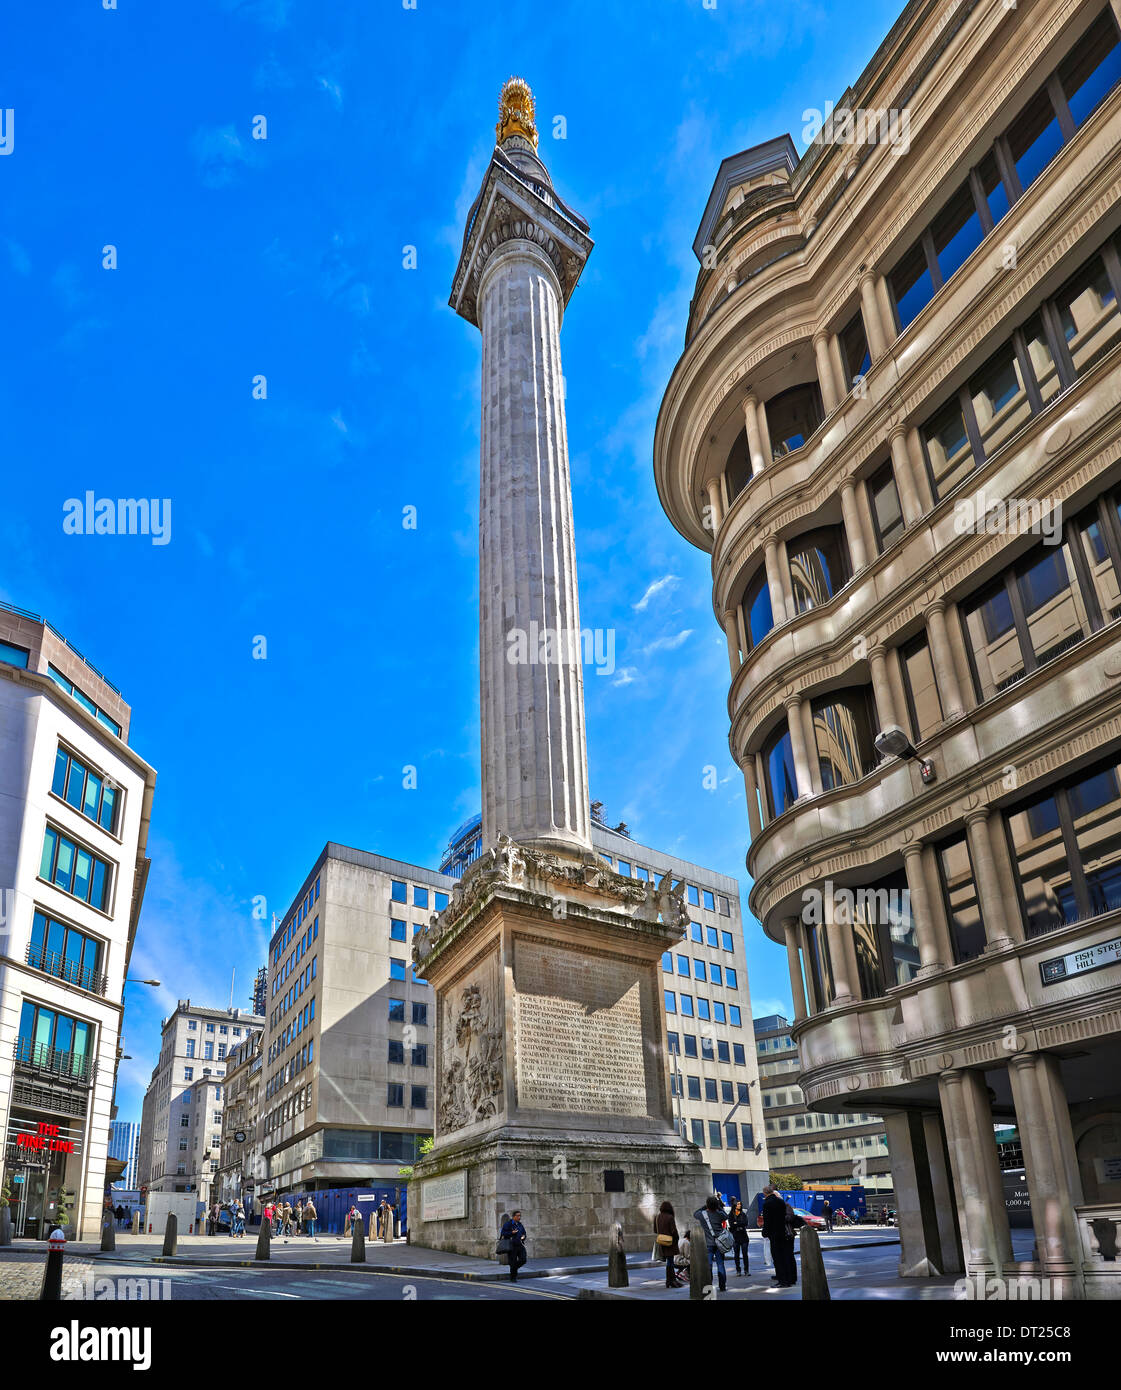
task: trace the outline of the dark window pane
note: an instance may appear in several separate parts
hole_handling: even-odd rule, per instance
[[[791,541],[788,546],[788,557],[791,571],[792,589],[796,612],[801,613],[825,603],[834,596],[850,577],[846,552],[841,528],[833,527],[818,530]]]
[[[870,500],[882,553],[905,528],[899,497],[891,464],[888,464],[869,479],[868,487]]]
[[[859,310],[839,334],[842,356],[846,371],[846,385],[851,388],[858,377],[866,375],[871,365],[871,358],[861,313]]]
[[[729,504],[740,494],[752,476],[746,429],[745,427],[740,433],[734,443],[725,466],[725,481]]]
[[[763,748],[763,758],[768,784],[768,793],[772,817],[780,815],[797,800],[797,786],[791,741],[787,727],[784,723]]]
[[[812,702],[811,707],[816,746],[823,788],[827,790],[859,780],[877,764],[872,740],[874,736],[872,712],[866,691],[859,689],[837,692]]]
[[[1044,89],[1035,96],[1008,132],[1008,141],[1021,186],[1026,191],[1062,146],[1061,130],[1048,92]]]
[[[1052,930],[1076,919],[1078,914],[1068,858],[1060,827],[1057,807],[1053,796],[1047,795],[1008,812],[1006,818],[1011,837],[1015,871],[1023,895],[1027,934],[1031,936]]]
[[[1121,80],[1121,46],[1116,23],[1107,9],[1091,27],[1057,71],[1076,128],[1082,124]]]
[[[1003,584],[962,608],[965,629],[978,680],[977,698],[983,702],[1023,677],[1025,666],[1007,594]]]
[[[747,587],[744,603],[746,618],[745,627],[751,649],[755,647],[770,631],[774,625],[774,619],[767,576],[764,568]]]
[[[65,795],[66,775],[69,764],[69,759],[64,749],[60,747],[57,751],[52,786],[52,791],[61,798]]]
[[[1044,405],[1058,394],[1062,385],[1040,315],[1036,315],[1021,330],[1034,376]]]
[[[1109,553],[1100,521],[1095,517],[1083,519],[1079,524],[1080,541],[1103,618],[1107,622],[1121,615],[1121,589]]]
[[[1094,365],[1121,337],[1121,315],[1101,257],[1096,255],[1056,296],[1055,305],[1076,373],[1081,374]]]
[[[935,220],[931,228],[938,265],[944,282],[950,279],[980,243],[984,234],[969,185],[965,183],[954,195]]]
[[[975,462],[959,401],[955,396],[923,426],[922,433],[930,468],[933,488],[936,500],[942,498],[973,470]]]
[[[906,328],[933,296],[933,283],[921,244],[916,244],[893,271],[890,279],[898,313],[900,331]]]
[[[1121,794],[1116,767],[1111,766],[1093,774],[1070,787],[1068,794],[1082,869],[1084,873],[1092,913],[1099,914],[1121,907]]]
[[[956,961],[962,962],[979,956],[985,947],[984,927],[976,891],[972,867],[965,838],[963,836],[939,847],[938,853],[943,880],[947,895],[951,933]]]
[[[1089,635],[1091,629],[1066,544],[1059,547],[1043,546],[1040,553],[1019,573],[1017,581],[1026,616],[1034,654],[1039,664],[1051,659]]]
[[[802,446],[819,425],[823,417],[818,389],[815,382],[794,387],[766,401],[765,409],[773,456],[777,459]]]

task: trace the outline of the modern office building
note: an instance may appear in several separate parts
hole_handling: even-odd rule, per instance
[[[0,1120],[4,1126],[3,1176],[12,1183],[14,1234],[41,1238],[64,1216],[70,1238],[97,1238],[105,1183],[124,986],[149,868],[146,851],[156,773],[127,744],[131,711],[116,688],[41,617],[0,603],[0,947]]]
[[[137,1179],[138,1167],[140,1126],[138,1122],[113,1120],[110,1124],[110,1134],[108,1148],[108,1157],[120,1160],[125,1166],[120,1176],[111,1183],[111,1187],[131,1190],[139,1187]]]
[[[787,135],[723,161],[693,245],[701,264],[681,356],[660,408],[654,473],[664,510],[684,537],[712,554],[713,607],[729,641],[731,746],[747,783],[752,912],[789,957],[801,1089],[811,1110],[884,1115],[908,1274],[958,1271],[1009,1279],[1034,1268],[1014,1258],[993,1124],[1017,1126],[1037,1236],[1034,1272],[1065,1297],[1121,1296],[1121,1265],[1109,1252],[1121,1215],[1121,554],[1121,309],[1121,0],[1032,0],[989,6],[912,1],[803,156]]]
[[[753,1021],[767,1143],[772,1170],[798,1177],[806,1188],[843,1188],[857,1185],[864,1189],[869,1213],[892,1205],[892,1183],[884,1122],[878,1116],[852,1111],[833,1113],[809,1110],[797,1080],[801,1064],[789,1021],[781,1015],[768,1015]]]
[[[478,813],[456,828],[440,861],[440,872],[456,879],[461,879],[466,868],[478,858],[482,851],[482,813]]]
[[[226,1077],[237,1051],[253,1032],[261,1032],[265,1019],[237,1008],[219,1009],[195,1005],[188,999],[178,1001],[176,1010],[163,1020],[160,1056],[143,1101],[138,1169],[141,1185],[155,1192],[193,1192],[208,1205],[216,1191],[216,1178],[221,1160]]]
[[[411,936],[447,903],[456,880],[430,870],[329,842],[314,864],[270,943],[268,1009],[258,1130],[268,1165],[268,1186],[280,1193],[399,1182],[398,1168],[415,1160],[419,1140],[433,1133],[433,1081],[431,990],[414,975],[410,962]]]

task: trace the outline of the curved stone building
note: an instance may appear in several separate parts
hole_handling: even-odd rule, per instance
[[[1121,781],[1121,0],[1023,0],[1016,6],[914,2],[906,8],[869,65],[800,157],[788,135],[724,160],[693,246],[701,265],[681,356],[660,408],[654,468],[662,506],[685,539],[712,552],[713,609],[728,638],[730,746],[746,778],[753,913],[788,956],[803,1090],[811,1109],[884,1114],[903,1238],[902,1271],[1045,1279],[1049,1297],[1119,1297],[1121,1210]],[[1013,1255],[993,1130],[1018,1125],[1036,1235]]]

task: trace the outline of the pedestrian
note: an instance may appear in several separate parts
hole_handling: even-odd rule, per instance
[[[694,1213],[694,1217],[698,1223],[706,1241],[710,1262],[715,1264],[718,1276],[718,1287],[721,1292],[726,1290],[726,1272],[724,1256],[734,1245],[730,1232],[726,1230],[727,1222],[724,1210],[716,1194],[707,1197],[705,1205]]]
[[[361,1223],[362,1219],[360,1210],[356,1204],[352,1204],[347,1217],[347,1233],[352,1233],[355,1222]]]
[[[302,1197],[298,1199],[294,1215],[294,1219],[295,1233],[297,1237],[302,1234],[304,1219],[304,1203]]]
[[[826,1231],[831,1234],[833,1233],[833,1209],[827,1197],[823,1202],[822,1214],[825,1224]]]
[[[263,1209],[263,1222],[269,1226],[271,1236],[273,1229],[273,1222],[275,1209],[273,1204],[270,1199],[266,1203]]]
[[[287,1243],[292,1231],[293,1214],[293,1210],[290,1203],[286,1200],[283,1205],[282,1224],[282,1230],[284,1243]]]
[[[787,1226],[787,1205],[770,1184],[763,1189],[765,1199],[763,1205],[763,1236],[769,1243],[775,1271],[772,1281],[780,1288],[793,1287],[797,1281],[797,1269],[793,1249],[793,1230]]]
[[[510,1280],[516,1282],[519,1270],[527,1261],[527,1254],[525,1244],[527,1237],[526,1230],[521,1220],[521,1211],[516,1209],[504,1223],[500,1232],[500,1241],[506,1242],[505,1249],[509,1271]]]
[[[691,1230],[687,1229],[679,1240],[679,1252],[674,1261],[675,1267],[675,1272],[682,1283],[687,1282],[691,1256]]]
[[[737,1274],[749,1274],[749,1218],[742,1205],[741,1200],[733,1199],[728,1217],[728,1222],[734,1241],[734,1256]],[[742,1272],[741,1269],[741,1250],[742,1252]]]
[[[668,1200],[662,1202],[654,1223],[654,1233],[659,1253],[665,1260],[666,1288],[680,1288],[683,1282],[677,1277],[675,1260],[681,1252],[673,1205]]]
[[[305,1205],[304,1212],[305,1221],[308,1232],[313,1241],[317,1242],[316,1230],[317,1226],[318,1214],[312,1198],[309,1196]]]
[[[245,1212],[240,1199],[236,1203],[233,1214],[233,1228],[234,1232],[239,1238],[243,1238],[245,1234]]]

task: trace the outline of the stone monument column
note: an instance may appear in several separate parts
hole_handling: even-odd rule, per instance
[[[712,1191],[711,1171],[673,1125],[660,959],[688,930],[683,884],[666,875],[656,886],[619,875],[591,848],[579,613],[559,333],[564,310],[592,247],[586,222],[562,201],[536,151],[533,97],[525,83],[512,77],[503,88],[495,149],[468,221],[450,302],[482,335],[480,614],[483,853],[466,871],[447,908],[413,939],[414,968],[433,986],[436,1084],[433,1151],[414,1166],[409,1199],[411,1236],[421,1246],[492,1255],[503,1216],[522,1210],[531,1258],[602,1250],[615,1221],[645,1250],[660,1201],[670,1199],[679,1213],[694,1211]]]
[[[502,832],[519,842],[554,848],[590,846],[580,628],[560,341],[564,289],[546,248],[557,245],[542,216],[519,218],[502,199],[501,221],[490,235],[498,238],[480,274],[475,312],[483,338],[480,536],[480,632],[483,847],[490,847]]]

